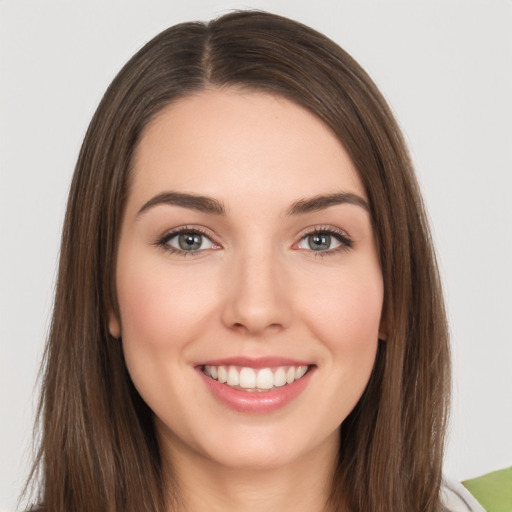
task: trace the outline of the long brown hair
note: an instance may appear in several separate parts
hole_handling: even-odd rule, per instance
[[[449,386],[449,358],[447,329],[439,279],[425,214],[414,173],[401,133],[383,97],[361,67],[335,43],[302,24],[267,13],[248,11],[231,13],[208,23],[185,23],[167,29],[142,48],[122,69],[105,94],[93,118],[84,141],[73,178],[63,232],[53,318],[47,346],[40,412],[41,444],[33,475],[41,478],[40,504],[49,512],[163,512],[171,489],[164,489],[161,460],[151,412],[135,390],[126,369],[121,344],[108,335],[108,311],[117,312],[115,272],[117,238],[129,182],[133,152],[147,123],[170,102],[210,87],[240,87],[279,94],[309,109],[332,129],[351,156],[367,191],[384,281],[384,315],[387,337],[380,342],[374,370],[360,402],[340,427],[341,445],[330,501],[333,510],[376,512],[440,511],[439,492]]]

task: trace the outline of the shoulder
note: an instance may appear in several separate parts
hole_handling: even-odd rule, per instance
[[[459,482],[445,477],[442,484],[441,493],[442,500],[444,507],[442,512],[485,512],[485,510],[463,485]]]

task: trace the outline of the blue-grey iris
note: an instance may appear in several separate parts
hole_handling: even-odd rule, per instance
[[[187,251],[196,250],[200,249],[202,242],[202,235],[195,233],[183,233],[179,235],[178,240],[179,247],[183,250]]]
[[[331,245],[331,236],[326,234],[317,234],[310,235],[307,239],[309,248],[314,251],[328,250]]]

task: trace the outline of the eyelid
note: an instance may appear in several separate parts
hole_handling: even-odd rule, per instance
[[[217,241],[217,237],[211,233],[211,231],[200,226],[192,225],[185,225],[170,229],[156,239],[152,244],[163,250],[170,253],[186,255],[198,255],[208,250],[216,250],[222,247],[220,243]],[[169,240],[183,233],[195,233],[208,238],[215,247],[207,249],[202,249],[194,251],[185,251],[169,245]]]
[[[218,237],[214,235],[211,231],[201,226],[193,225],[184,225],[170,229],[156,239],[152,244],[163,250],[171,253],[191,256],[200,254],[209,250],[216,250],[222,248],[222,244],[217,241]],[[349,234],[343,229],[330,225],[319,225],[317,226],[310,226],[302,230],[297,236],[298,240],[292,246],[293,249],[311,253],[315,253],[315,256],[322,256],[350,250],[353,246],[353,241]],[[208,238],[215,247],[206,249],[201,249],[190,251],[185,251],[169,245],[169,240],[182,233],[196,233]],[[315,251],[297,247],[299,243],[307,237],[317,234],[326,234],[334,237],[341,244],[335,248],[322,251]]]
[[[293,248],[306,252],[315,253],[315,256],[325,256],[327,255],[345,251],[352,249],[354,242],[350,235],[344,230],[331,225],[320,225],[316,226],[311,226],[303,230],[297,235],[298,241],[294,243]],[[336,239],[340,244],[340,246],[333,249],[328,249],[324,251],[316,251],[299,248],[296,246],[307,237],[316,234],[327,234],[336,238]]]

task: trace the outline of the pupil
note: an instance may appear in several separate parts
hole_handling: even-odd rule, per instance
[[[201,243],[201,235],[192,233],[179,234],[179,244],[180,248],[187,251],[200,249]]]
[[[317,251],[322,250],[329,249],[330,245],[330,235],[320,234],[316,234],[309,237],[309,245],[311,249]]]

